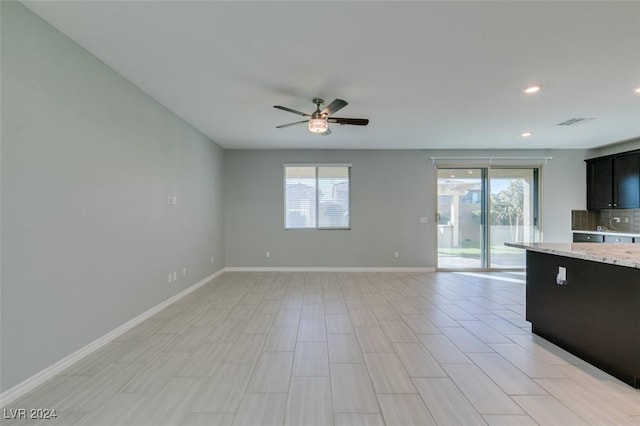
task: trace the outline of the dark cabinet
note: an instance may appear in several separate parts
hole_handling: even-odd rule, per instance
[[[587,210],[615,209],[627,209],[640,208],[640,152],[636,151],[588,160],[587,161]]]
[[[607,243],[631,243],[635,242],[633,237],[625,236],[605,235],[604,238],[604,242]]]
[[[640,153],[633,154],[614,157],[613,162],[613,170],[614,174],[613,183],[613,194],[614,208],[622,208],[627,209],[640,208]]]
[[[529,251],[526,254],[526,319],[531,322],[533,332],[636,388],[640,388],[640,311],[637,306],[640,296],[640,269]],[[557,276],[560,267],[565,268],[566,281],[558,281]]]
[[[573,233],[573,242],[587,242],[600,243],[604,242],[604,236],[600,234],[577,233]]]

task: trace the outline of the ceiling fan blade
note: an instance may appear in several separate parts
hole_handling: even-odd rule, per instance
[[[276,126],[276,128],[284,128],[300,124],[305,123],[306,123],[310,120],[303,120],[301,121],[295,122],[282,125]]]
[[[306,117],[310,117],[310,115],[299,111],[288,108],[283,106],[275,105],[274,108],[275,108],[289,112],[300,115]]]
[[[369,123],[369,119],[349,118],[328,117],[326,122],[332,123],[336,123],[342,125],[354,125],[365,126]]]
[[[345,106],[349,104],[345,101],[341,99],[335,99],[335,100],[325,107],[321,112],[321,114],[327,116],[345,107]]]

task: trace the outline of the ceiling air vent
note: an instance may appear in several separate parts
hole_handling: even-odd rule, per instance
[[[557,124],[559,126],[569,126],[581,124],[594,119],[595,118],[572,118],[570,119],[565,121]]]

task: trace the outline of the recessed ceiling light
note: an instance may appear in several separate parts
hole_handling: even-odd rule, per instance
[[[640,87],[638,87],[634,89],[635,94],[636,93],[639,93],[640,95]]]
[[[542,86],[540,85],[531,85],[533,86],[529,86],[524,89],[524,93],[531,94],[535,93],[541,90]]]
[[[521,137],[526,138],[530,137],[532,136],[532,132],[527,132],[529,131],[521,133]]]

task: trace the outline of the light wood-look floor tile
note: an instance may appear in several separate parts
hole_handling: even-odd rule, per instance
[[[423,426],[436,425],[435,421],[428,410],[420,396],[416,394],[380,394],[378,397],[384,420],[387,426]]]
[[[499,343],[497,344],[492,344],[491,348],[501,355],[531,378],[565,378],[565,375],[557,368],[544,362],[533,354],[515,343]]]
[[[567,407],[554,397],[549,395],[524,395],[522,396],[514,396],[513,398],[526,412],[530,416],[540,425],[556,425],[561,426],[572,425],[587,425],[588,423],[575,412]]]
[[[195,397],[200,394],[200,391],[207,380],[206,378],[186,377],[177,377],[170,380],[167,385],[150,400],[139,412],[137,417],[133,420],[132,424],[154,426],[164,424],[178,424],[184,417],[190,408]]]
[[[489,426],[536,426],[538,425],[530,416],[526,415],[483,415],[482,417]]]
[[[373,387],[365,364],[332,364],[330,365],[331,375],[331,387],[334,411],[337,413],[379,413],[380,411]]]
[[[50,421],[2,420],[8,426],[71,425],[227,425],[235,424],[344,425],[483,424],[495,425],[572,424],[640,424],[640,392],[531,332],[531,326],[525,319],[525,286],[522,275],[382,272],[226,272],[132,329],[37,388],[2,409],[56,408],[59,418]]]
[[[383,331],[380,327],[355,327],[357,337],[361,348],[363,352],[393,352],[393,348],[391,344]]]
[[[383,418],[381,414],[357,414],[335,413],[335,426],[385,426]]]
[[[191,408],[191,411],[198,412],[235,412],[239,405],[248,383],[253,369],[253,364],[232,364],[221,364],[209,381],[203,385],[200,396],[196,398]]]
[[[207,340],[211,342],[233,342],[241,332],[243,327],[245,323],[242,321],[225,319],[213,328]]]
[[[360,347],[356,335],[352,334],[328,334],[328,341],[329,359],[331,363],[363,363],[364,361]]]
[[[131,425],[134,420],[140,413],[144,409],[148,406],[155,394],[127,393],[115,393],[96,410],[86,415],[73,425],[76,426],[126,426]]]
[[[330,426],[334,424],[333,419],[333,407],[331,397],[331,389],[329,377],[293,377],[291,380],[291,388],[289,394],[285,419],[285,425],[294,426],[304,425],[307,426]]]
[[[376,393],[416,393],[417,391],[406,372],[404,367],[395,353],[364,353],[365,362],[374,386]]]
[[[352,325],[355,327],[361,327],[365,326],[369,327],[374,326],[378,326],[377,319],[369,309],[350,309],[349,311],[351,318]]]
[[[121,358],[118,362],[129,363],[148,363],[161,351],[166,347],[170,346],[179,336],[174,334],[154,334],[152,335],[135,346]]]
[[[293,372],[293,376],[315,376],[313,377],[329,376],[329,363],[327,346],[327,342],[297,342],[295,349]]]
[[[267,336],[263,351],[267,352],[291,352],[295,350],[298,330],[298,326],[273,326]]]
[[[280,309],[277,313],[273,325],[278,326],[298,326],[300,318],[300,309]]]
[[[405,368],[410,377],[443,377],[447,375],[440,365],[430,353],[425,348],[421,343],[393,343],[395,351]]]
[[[326,314],[326,325],[327,333],[332,334],[352,334],[355,332],[352,325],[351,320],[348,314]]]
[[[324,320],[301,320],[300,321],[297,340],[300,342],[326,342],[326,328]]]
[[[566,406],[578,414],[590,424],[601,424],[632,425],[637,424],[632,417],[621,412],[616,413],[616,408],[608,403],[608,398],[603,398],[599,395],[590,391],[588,388],[584,388],[567,379],[539,379],[535,381],[552,395]]]
[[[260,355],[266,339],[266,336],[262,334],[242,334],[237,336],[228,351],[225,360],[228,363],[255,363]]]
[[[242,330],[242,333],[249,334],[266,334],[269,330],[274,319],[275,315],[267,313],[255,313],[246,323]]]
[[[176,371],[175,376],[212,376],[218,367],[227,357],[228,353],[232,346],[231,343],[217,342],[219,343],[202,343],[185,361],[180,368]]]
[[[474,352],[494,352],[489,346],[463,327],[441,327],[442,333],[448,337],[459,349],[465,353]]]
[[[480,415],[456,386],[450,378],[414,378],[413,381],[427,407],[437,423],[440,425],[462,426],[473,425],[484,425],[485,423]]]
[[[290,381],[294,352],[264,352],[261,356],[256,366],[249,384],[247,392],[278,393],[287,393]]]
[[[383,320],[379,320],[380,327],[382,328],[388,339],[392,342],[419,342],[416,336],[406,324],[402,321]]]
[[[85,382],[83,386],[79,386],[72,389],[53,405],[47,405],[53,407],[60,411],[67,411],[88,412],[95,411],[128,382],[144,367],[138,364],[115,363],[108,366]],[[164,370],[161,375],[165,374]]]
[[[173,377],[175,372],[181,367],[189,356],[189,353],[162,353],[155,358],[138,374],[129,381],[121,390],[123,392],[157,392],[161,390],[169,380]]]
[[[300,320],[324,320],[325,316],[324,307],[322,303],[315,303],[313,304],[303,304],[302,306]]]
[[[440,330],[423,315],[402,315],[402,319],[412,331],[416,334],[441,334]]]
[[[433,334],[431,335],[418,335],[419,339],[427,349],[440,364],[471,364],[472,362],[467,356],[444,335],[440,334]]]
[[[509,395],[538,394],[548,394],[545,390],[500,355],[496,353],[471,353],[467,354],[478,367]]]
[[[243,398],[233,423],[234,426],[283,426],[286,407],[287,397],[287,393],[274,393],[270,394],[258,393],[246,393]]]
[[[184,417],[180,423],[180,426],[231,426],[235,417],[235,413],[222,413],[200,412],[199,413],[193,412],[188,412]]]
[[[514,401],[475,365],[456,365],[451,364],[442,366],[456,385],[480,414],[524,414],[523,412]]]

